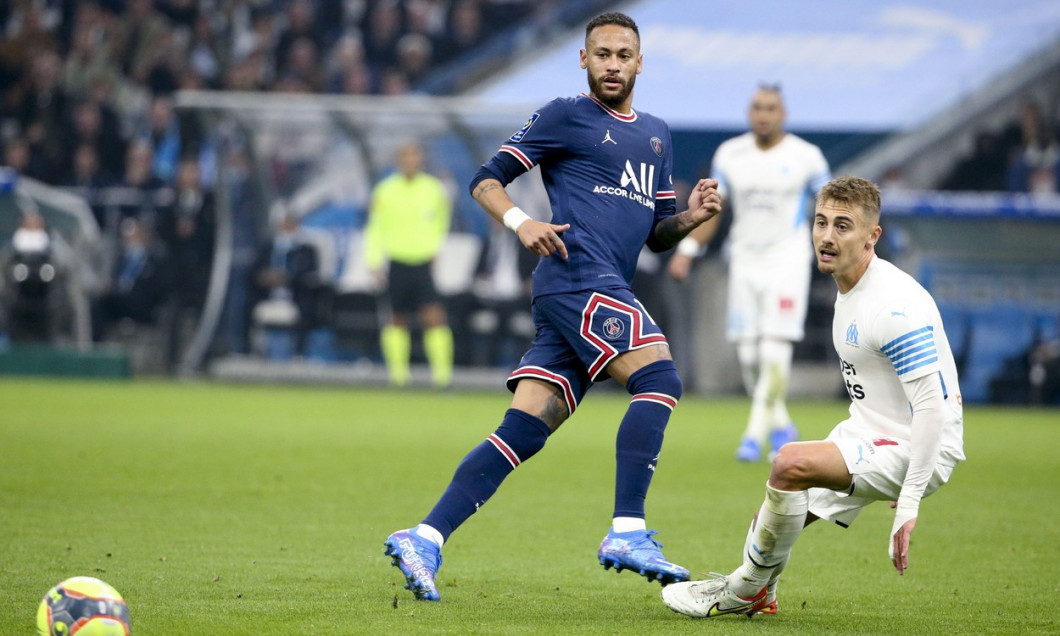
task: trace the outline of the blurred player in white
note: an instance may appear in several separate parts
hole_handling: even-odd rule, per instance
[[[915,279],[875,255],[874,247],[881,234],[879,189],[872,182],[856,177],[841,177],[826,184],[819,194],[813,224],[813,240],[819,271],[832,275],[838,287],[832,333],[850,399],[849,418],[838,424],[824,441],[790,443],[781,448],[771,468],[765,499],[749,529],[743,552],[743,564],[730,575],[716,575],[710,580],[672,584],[663,590],[663,600],[672,610],[698,618],[732,614],[776,613],[776,583],[804,526],[820,518],[848,528],[862,508],[875,501],[894,501],[895,515],[887,551],[896,570],[902,575],[909,565],[908,553],[922,498],[946,484],[956,464],[964,459],[962,403],[954,359],[934,299]]]
[[[768,441],[771,458],[784,443],[796,440],[798,436],[787,409],[786,402],[793,355],[793,343],[803,339],[811,276],[812,257],[809,224],[815,194],[830,178],[829,167],[819,148],[784,130],[785,110],[779,86],[761,86],[753,96],[749,112],[751,130],[720,145],[712,161],[711,177],[718,181],[718,192],[730,203],[733,216],[730,234],[731,250],[729,268],[727,338],[736,344],[745,388],[753,400],[747,426],[736,455],[740,461],[758,462]],[[693,262],[718,230],[719,221],[704,223],[681,242],[669,265],[670,275],[679,280],[686,278]]]

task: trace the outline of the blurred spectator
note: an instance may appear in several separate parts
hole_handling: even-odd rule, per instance
[[[397,43],[398,57],[398,67],[404,74],[410,84],[414,84],[426,76],[431,69],[433,52],[433,47],[428,37],[418,33],[410,33],[401,37]]]
[[[62,79],[64,89],[74,95],[85,96],[92,94],[91,85],[96,82],[105,81],[109,84],[121,77],[121,70],[114,60],[113,51],[115,44],[113,36],[114,30],[114,18],[97,3],[93,2],[78,3],[72,27],[71,43],[63,64]]]
[[[188,65],[190,70],[206,84],[213,87],[219,86],[225,53],[221,48],[220,39],[214,29],[210,17],[204,13],[200,13],[195,17],[191,32],[191,40],[188,46]]]
[[[314,4],[308,0],[291,0],[286,3],[285,19],[285,25],[279,35],[275,48],[275,58],[280,74],[291,69],[285,67],[289,64],[292,57],[292,51],[296,46],[300,46],[304,49],[311,49],[315,58],[325,47],[325,43],[317,24]]]
[[[77,101],[66,124],[68,130],[64,136],[65,144],[72,150],[82,145],[87,145],[93,148],[101,168],[112,175],[120,174],[123,169],[126,144],[120,133],[120,125],[117,114],[107,105],[90,98],[82,98]],[[72,171],[74,158],[72,154],[66,160],[64,167],[67,172]]]
[[[331,93],[360,94],[370,94],[373,90],[371,73],[365,61],[364,51],[360,39],[352,35],[344,35],[337,41],[325,65],[326,83],[326,90]]]
[[[175,292],[181,306],[187,308],[200,308],[207,289],[214,248],[216,217],[214,195],[202,188],[199,163],[195,156],[187,156],[180,161],[175,185],[175,195],[171,204],[160,209],[158,224],[158,233],[173,264],[173,270],[180,273],[180,278],[175,283]]]
[[[20,130],[29,143],[34,159],[42,162],[44,177],[52,183],[63,174],[65,151],[62,138],[67,105],[67,95],[59,82],[61,59],[54,50],[41,49],[31,57],[28,75],[20,86],[16,87],[11,94],[13,111]]]
[[[166,265],[166,259],[163,249],[153,240],[151,231],[146,224],[135,218],[130,217],[123,220],[120,227],[121,240],[116,258],[108,280],[101,295],[94,301],[92,307],[93,339],[98,342],[106,339],[115,327],[122,322],[144,325],[154,325],[159,321],[158,311],[168,296],[172,279]]]
[[[95,145],[87,143],[81,143],[76,146],[73,155],[73,164],[69,174],[62,184],[75,189],[89,204],[98,224],[103,227],[105,220],[105,209],[100,200],[100,190],[115,185],[115,177],[101,166]]]
[[[58,17],[53,11],[36,2],[15,2],[3,8],[10,12],[9,18],[3,26],[3,37],[0,41],[0,86],[14,86],[19,77],[23,76],[38,50],[55,50],[58,46],[54,33],[55,23]],[[4,2],[0,6],[9,4]]]
[[[439,47],[440,55],[442,59],[456,58],[479,45],[485,40],[486,34],[483,28],[483,17],[478,0],[457,0],[452,7],[449,19],[449,27],[443,46]]]
[[[397,62],[397,56],[396,45],[403,32],[402,18],[399,3],[394,0],[379,0],[369,10],[362,33],[364,38],[363,43],[369,63],[377,70],[385,69],[394,66]]]
[[[317,93],[322,92],[325,86],[324,75],[316,44],[310,39],[306,37],[301,37],[294,40],[290,45],[282,62],[279,73],[281,80],[289,86],[295,83],[303,87],[300,92],[308,92]]]
[[[0,316],[6,324],[0,331],[6,331],[11,341],[41,343],[55,341],[70,319],[70,305],[68,301],[68,273],[54,253],[44,218],[35,213],[24,214],[8,245],[0,256],[0,270],[2,274],[0,285]]]
[[[135,138],[147,142],[152,150],[151,173],[164,183],[172,183],[176,175],[177,164],[182,152],[182,144],[180,124],[175,112],[172,97],[168,95],[155,95],[151,99],[146,119],[135,133]]]
[[[1027,102],[1022,105],[1020,122],[1021,134],[1021,144],[1013,153],[1007,169],[1007,185],[1009,190],[1020,192],[1056,192],[1060,176],[1060,145],[1050,123],[1043,117],[1039,106],[1032,102]]]
[[[156,60],[155,53],[158,43],[164,41],[171,30],[169,22],[166,17],[156,10],[154,0],[127,0],[124,10],[115,20],[112,43],[112,59],[124,76],[131,77],[137,84],[144,85],[150,70]]]
[[[305,355],[309,332],[317,324],[318,294],[321,288],[319,277],[319,256],[315,248],[301,232],[298,217],[292,213],[286,213],[271,240],[259,247],[250,270],[247,310],[250,318],[248,325],[254,324],[266,328],[292,329],[295,337],[295,355]]]
[[[47,178],[48,174],[44,161],[39,155],[35,153],[29,140],[24,136],[16,136],[5,143],[3,149],[3,157],[2,164],[15,170],[20,174],[34,178],[43,180]]]
[[[1008,153],[998,133],[983,130],[976,133],[973,153],[958,162],[950,173],[939,185],[940,189],[959,191],[997,191],[1004,190],[1004,177],[1008,160]]]
[[[164,182],[155,175],[152,170],[154,155],[150,142],[144,139],[136,139],[129,144],[125,164],[125,170],[117,185],[124,189],[113,192],[116,198],[108,202],[108,209],[101,225],[101,229],[114,231],[120,223],[125,218],[136,217],[150,227],[154,226],[157,211],[158,195],[165,186]],[[117,214],[111,211],[116,210]]]

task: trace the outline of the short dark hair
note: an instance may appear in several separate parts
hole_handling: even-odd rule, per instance
[[[638,43],[640,40],[640,36],[638,27],[634,20],[624,13],[618,12],[606,12],[595,17],[586,25],[585,37],[587,42],[592,31],[596,28],[607,25],[615,25],[630,29],[636,34]]]
[[[878,186],[869,180],[853,176],[842,176],[829,181],[820,191],[817,198],[818,202],[833,201],[853,206],[859,206],[865,214],[868,220],[875,224],[879,221],[881,210],[881,198]]]

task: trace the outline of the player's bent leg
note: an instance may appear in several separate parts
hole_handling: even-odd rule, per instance
[[[769,485],[779,490],[795,491],[818,487],[838,491],[843,491],[850,486],[852,478],[842,454],[834,443],[829,441],[792,442],[783,446],[775,458],[770,472]]]

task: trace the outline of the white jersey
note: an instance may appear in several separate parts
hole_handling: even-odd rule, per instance
[[[812,248],[809,225],[815,195],[831,178],[828,165],[819,148],[788,132],[776,146],[764,151],[757,147],[753,133],[749,132],[723,142],[715,153],[710,176],[719,182],[718,190],[722,197],[731,201],[733,220],[730,232],[731,254],[733,258],[782,259],[781,266],[789,266],[792,259],[801,259],[810,267]]]
[[[930,295],[916,280],[887,261],[874,257],[865,273],[854,288],[837,296],[833,325],[833,343],[841,361],[843,377],[851,399],[850,414],[853,420],[887,436],[903,440],[911,440],[912,409],[900,384],[936,373],[941,381],[948,416],[943,428],[940,462],[953,465],[964,459],[962,405],[955,362],[936,304]]]

